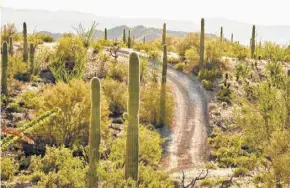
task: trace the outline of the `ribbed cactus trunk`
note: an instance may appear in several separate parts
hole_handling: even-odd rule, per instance
[[[254,58],[255,52],[255,36],[256,34],[255,29],[255,25],[253,25],[252,30],[251,46],[251,58]]]
[[[127,30],[123,29],[123,42],[125,45],[127,40],[126,39],[126,31]]]
[[[127,136],[126,145],[125,168],[125,179],[131,178],[136,181],[138,180],[138,165],[139,143],[138,139],[139,129],[139,108],[140,86],[140,70],[139,59],[138,55],[134,52],[132,52],[129,57],[129,78],[128,89],[129,93],[128,106],[128,119]]]
[[[35,49],[33,43],[30,43],[30,49],[29,50],[30,54],[29,52],[30,64],[30,70],[29,73],[31,77],[34,73],[34,55]]]
[[[146,40],[145,35],[143,38],[143,43],[145,46]]]
[[[10,56],[13,56],[14,51],[13,46],[13,39],[11,35],[9,38],[9,52]]]
[[[220,41],[223,41],[223,27],[221,27],[220,34]]]
[[[131,46],[131,31],[129,29],[128,34],[128,40],[127,45],[130,50]]]
[[[164,23],[163,26],[162,40],[162,45],[166,44],[166,23]]]
[[[108,36],[107,35],[107,28],[105,28],[104,34],[104,38],[106,41]]]
[[[205,22],[203,17],[201,20],[201,25],[200,40],[200,52],[199,63],[199,67],[202,68],[204,63],[204,34],[205,36],[204,31],[204,26]]]
[[[165,125],[166,125],[166,86],[167,68],[167,48],[166,43],[163,47],[163,58],[162,75],[161,87],[160,100],[160,119],[159,126],[162,127]]]
[[[8,59],[8,47],[7,42],[4,41],[2,47],[2,65],[1,80],[2,94],[5,94],[3,95],[8,96],[7,79],[7,75]]]
[[[232,44],[234,39],[232,38],[234,37],[232,32],[231,37],[231,42]]]
[[[90,117],[89,140],[89,161],[88,182],[88,187],[98,187],[98,178],[96,168],[97,170],[97,162],[98,164],[100,154],[99,153],[99,148],[101,137],[101,105],[100,107],[101,99],[101,95],[100,88],[101,90],[100,81],[97,77],[93,77],[91,81],[91,112]]]
[[[27,26],[25,22],[23,24],[23,60],[24,62],[28,62],[28,48],[27,33]]]

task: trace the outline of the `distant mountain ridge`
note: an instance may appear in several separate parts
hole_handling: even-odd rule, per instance
[[[93,14],[73,11],[57,11],[35,10],[31,10],[17,9],[2,7],[0,12],[2,17],[1,20],[2,25],[8,22],[14,22],[19,30],[21,30],[23,21],[26,21],[28,25],[28,32],[32,32],[33,30],[42,31],[53,33],[61,33],[74,31],[72,27],[81,23],[87,28],[93,21],[97,21],[99,24],[97,29],[102,30],[105,28],[111,28],[108,34],[113,37],[117,37],[123,33],[119,33],[122,27],[129,27],[133,29],[132,35],[138,38],[144,35],[148,36],[148,40],[154,39],[157,36],[159,36],[163,22],[167,23],[167,28],[173,36],[182,36],[187,32],[195,32],[199,31],[200,25],[199,23],[195,23],[191,21],[183,21],[159,19],[127,19],[122,18],[97,16]],[[223,26],[224,30],[224,37],[229,39],[232,33],[234,34],[234,40],[237,40],[244,44],[249,44],[251,33],[252,24],[236,21],[218,18],[205,18],[205,32],[209,34],[214,34],[219,35],[220,27]],[[257,40],[265,41],[266,40],[274,41],[280,44],[289,44],[290,40],[290,26],[270,26],[256,25],[257,35]],[[101,30],[97,35],[102,35]]]

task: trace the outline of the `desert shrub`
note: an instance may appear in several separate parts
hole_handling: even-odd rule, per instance
[[[168,63],[175,65],[179,63],[180,62],[180,58],[173,57],[169,57],[168,59]]]
[[[149,84],[142,88],[141,93],[140,115],[140,121],[147,124],[158,125],[159,121],[160,113],[160,84],[156,84],[152,83],[154,84]],[[169,88],[167,88],[166,99],[166,112],[167,116],[166,119],[167,125],[170,125],[172,121],[174,102],[173,96]]]
[[[148,62],[146,58],[142,57],[140,59],[140,81],[143,82],[145,77],[147,77],[148,71],[147,72],[148,68]]]
[[[175,65],[175,68],[180,71],[183,71],[185,67],[185,63],[179,63]]]
[[[11,112],[21,112],[23,110],[19,105],[17,101],[13,102],[10,102],[7,106],[7,110]]]
[[[252,68],[250,64],[250,62],[244,61],[240,62],[238,62],[235,66],[234,74],[236,78],[236,79],[238,82],[240,78],[244,79],[248,78],[251,74],[252,72]]]
[[[52,72],[54,76],[57,81],[61,81],[68,82],[75,78],[82,78],[83,75],[85,71],[87,60],[87,51],[85,47],[84,47],[81,39],[77,37],[73,36],[66,36],[61,38],[60,37],[59,43],[58,43],[55,56],[50,65],[49,68]]]
[[[201,70],[200,70],[198,74],[198,78],[200,81],[205,79],[206,80],[212,81],[212,83],[215,79],[216,78],[218,77],[218,73],[216,69],[210,69],[212,70],[207,69],[203,69]]]
[[[120,115],[124,113],[126,111],[127,107],[127,87],[124,83],[120,82],[111,79],[107,79],[102,81],[102,87],[104,94],[106,97],[109,104],[109,109],[112,115]]]
[[[40,112],[52,109],[56,107],[60,108],[60,113],[49,122],[45,123],[40,129],[37,130],[32,134],[36,136],[41,135],[42,140],[49,140],[49,144],[54,144],[58,146],[63,144],[68,147],[78,143],[83,144],[87,143],[88,139],[88,133],[90,117],[90,108],[91,104],[90,97],[90,92],[91,94],[89,83],[85,83],[80,80],[72,80],[70,84],[60,83],[55,84],[57,85],[49,85],[45,87],[42,94],[39,98],[40,105],[36,107],[36,113],[39,114]],[[108,134],[108,112],[107,103],[103,95],[102,98],[102,115],[101,113],[102,121],[102,134],[103,138],[106,138]]]
[[[86,162],[85,164],[84,160],[78,157],[73,157],[72,151],[70,149],[62,147],[58,148],[52,147],[46,147],[46,152],[43,158],[36,156],[31,156],[31,164],[28,169],[33,172],[25,177],[36,184],[37,182],[36,187],[85,187],[85,176],[87,169]],[[25,179],[23,176],[22,179]]]
[[[2,180],[7,180],[12,181],[14,178],[15,173],[18,172],[19,165],[16,162],[13,158],[7,157],[2,157],[1,155],[1,180],[4,181]]]
[[[27,38],[29,42],[34,44],[35,45],[43,44],[43,39],[42,39],[40,34],[36,33],[35,33],[28,35],[28,37]]]
[[[94,53],[96,54],[100,52],[104,49],[104,47],[100,41],[99,39],[98,41],[94,41],[91,43],[91,47],[92,47]]]
[[[40,33],[39,35],[40,39],[44,42],[50,43],[55,41],[55,40],[52,35],[47,34],[43,33]]]
[[[23,62],[22,60],[23,60],[22,56],[15,54],[17,55],[11,56],[8,59],[8,66],[7,70],[8,74],[7,75],[8,79],[17,78],[22,81],[26,81],[26,79],[25,78],[21,79],[23,77],[27,74],[28,66],[27,68],[27,63]],[[8,82],[9,84],[9,81]]]
[[[52,59],[54,54],[54,52],[50,47],[44,46],[42,46],[37,49],[37,53],[35,53],[34,70],[35,75],[37,75],[43,70],[47,69],[48,65],[49,67],[49,63]]]
[[[230,103],[232,99],[232,90],[230,88],[226,87],[223,86],[218,92],[217,95],[217,99],[220,101]]]
[[[23,104],[23,107],[32,109],[37,108],[38,104],[39,106],[39,102],[38,98],[39,96],[38,92],[34,91],[28,91],[26,92],[21,94],[19,97],[20,102]]]
[[[153,49],[147,52],[148,56],[148,59],[154,61],[159,61],[161,56],[160,51],[156,49]]]
[[[205,179],[200,181],[199,184],[199,186],[204,187],[213,187],[223,183],[225,180],[226,179],[220,178],[205,178]]]
[[[203,81],[202,79],[202,84],[204,88],[208,90],[212,90],[214,85],[213,84],[212,82],[204,79]]]
[[[192,48],[185,51],[185,57],[188,63],[194,66],[198,65],[199,57],[198,50],[194,48]]]
[[[128,70],[127,66],[124,65],[120,63],[110,63],[108,66],[108,76],[113,79],[116,80],[121,81],[119,82],[125,81],[128,74]]]
[[[236,177],[245,176],[248,172],[249,170],[245,168],[241,168],[243,167],[239,168],[236,168],[233,173],[233,176]]]

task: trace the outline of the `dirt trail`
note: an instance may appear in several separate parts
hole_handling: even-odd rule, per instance
[[[173,172],[177,172],[189,169],[201,167],[207,155],[207,101],[202,87],[197,80],[192,79],[187,75],[172,68],[168,67],[167,77],[168,81],[172,88],[176,98],[176,102],[173,125],[171,130],[164,128],[160,131],[161,135],[168,138],[165,144],[165,151],[162,163],[166,171]]]

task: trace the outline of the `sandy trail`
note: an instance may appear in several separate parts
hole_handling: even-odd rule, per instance
[[[206,156],[207,146],[207,101],[202,87],[197,80],[192,79],[187,75],[172,68],[168,67],[167,77],[168,81],[172,88],[175,95],[176,103],[172,128],[172,130],[168,130],[167,128],[162,128],[160,131],[161,135],[168,138],[165,144],[163,161],[162,162],[163,166],[167,171],[174,172],[181,171],[202,166]]]

